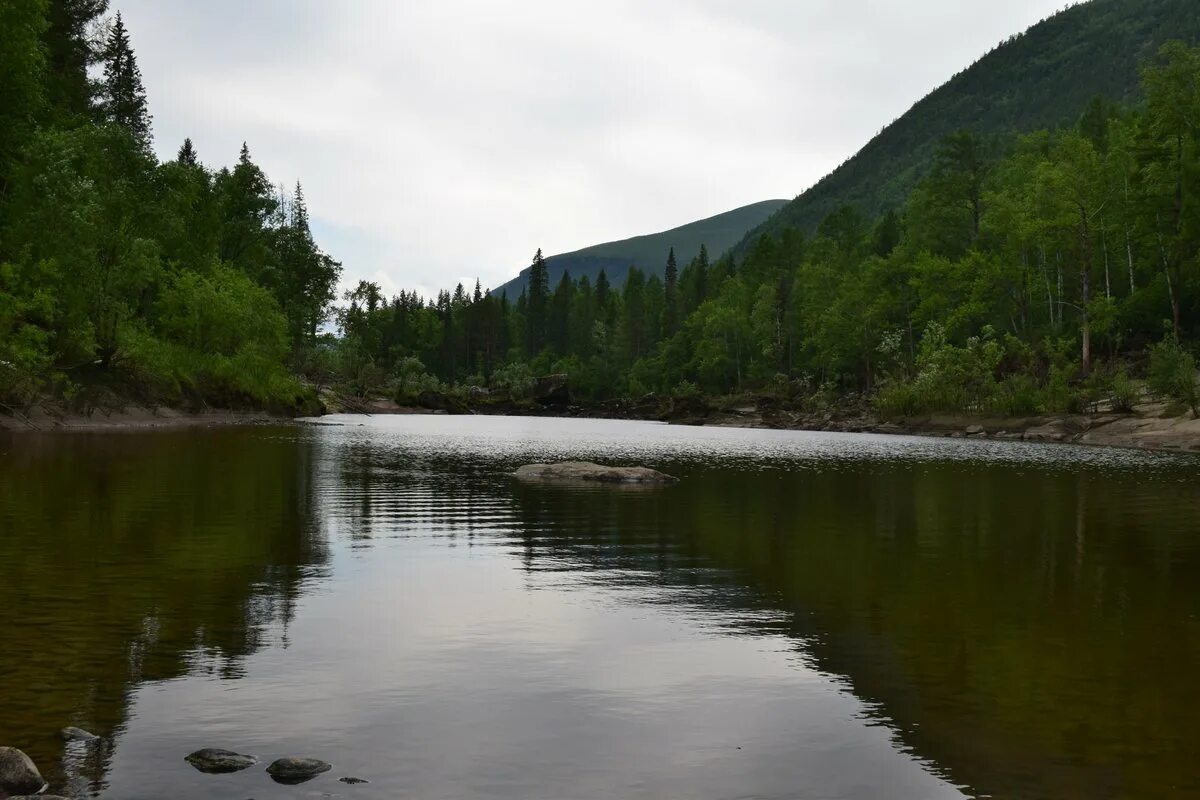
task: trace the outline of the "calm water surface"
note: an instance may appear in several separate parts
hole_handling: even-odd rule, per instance
[[[363,798],[619,800],[626,798],[1200,798],[1200,462],[1193,458],[1101,449],[871,436],[672,427],[645,423],[513,418],[335,417],[296,427],[0,438],[0,741],[29,751],[58,791],[103,798]],[[658,490],[518,484],[506,474],[523,462],[570,457],[654,466],[682,477],[680,485]],[[333,762],[335,771],[302,786],[276,786],[259,767],[230,776],[202,776],[181,759],[202,746],[221,746],[261,756],[310,755]],[[62,745],[56,733],[69,724],[106,736],[101,748]],[[362,787],[336,782],[344,774],[368,778]]]

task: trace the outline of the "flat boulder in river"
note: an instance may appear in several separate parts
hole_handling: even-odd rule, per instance
[[[187,755],[184,759],[199,771],[212,774],[222,774],[240,771],[259,763],[256,757],[218,748],[204,748]]]
[[[533,464],[522,466],[514,473],[517,478],[527,480],[583,481],[630,484],[668,484],[677,482],[676,478],[652,469],[641,467],[606,466],[588,462],[563,462],[555,464]]]
[[[33,761],[20,749],[9,747],[0,747],[0,795],[15,796],[37,794],[46,787],[46,783]]]
[[[278,783],[293,784],[302,783],[332,769],[331,765],[318,759],[306,758],[281,758],[271,763],[266,770]]]

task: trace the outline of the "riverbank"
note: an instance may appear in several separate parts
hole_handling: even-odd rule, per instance
[[[468,405],[429,398],[425,406],[402,406],[390,400],[364,401],[354,410],[331,405],[331,409],[352,413],[387,414],[465,414],[642,420],[682,425],[887,434],[1062,443],[1200,453],[1200,418],[1171,415],[1166,403],[1142,403],[1129,413],[1108,412],[1010,417],[962,414],[932,414],[900,419],[882,419],[861,403],[851,403],[822,413],[807,412],[769,398],[744,398],[734,402],[716,402],[702,398],[661,398],[650,396],[637,400],[614,400],[583,404],[545,404],[529,401],[486,400]]]
[[[713,403],[700,398],[644,398],[638,401],[614,400],[594,403],[545,405],[528,401],[490,401],[467,404],[440,400],[423,406],[399,404],[389,399],[372,399],[343,404],[326,397],[329,413],[360,413],[372,415],[437,414],[570,417],[657,421],[680,425],[888,434],[1063,443],[1200,453],[1200,420],[1190,416],[1170,416],[1166,404],[1146,402],[1127,414],[1109,413],[1007,417],[954,414],[934,414],[901,419],[883,419],[856,405],[819,413],[805,412],[768,399],[750,399],[735,403]],[[45,403],[20,414],[0,412],[0,430],[49,432],[138,430],[285,424],[294,418],[260,411],[207,410],[200,412],[132,405],[117,409],[99,409],[84,413]]]
[[[260,411],[242,411],[219,409],[199,411],[186,411],[172,408],[131,405],[118,408],[95,409],[88,413],[74,410],[55,404],[40,404],[21,411],[6,411],[0,414],[0,431],[21,432],[68,432],[173,429],[193,427],[214,427],[280,424],[290,422],[292,418]]]

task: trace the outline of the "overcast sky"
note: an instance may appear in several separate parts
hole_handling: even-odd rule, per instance
[[[159,156],[171,159],[185,135],[192,138],[203,161],[213,167],[234,162],[243,139],[272,180],[289,185],[302,180],[321,246],[345,264],[344,284],[376,279],[388,292],[414,287],[426,293],[480,277],[487,288],[514,276],[540,245],[549,254],[668,228],[763,199],[793,197],[824,175],[925,94],[1005,38],[1061,8],[1062,0],[505,0],[111,0],[127,21],[149,94]]]

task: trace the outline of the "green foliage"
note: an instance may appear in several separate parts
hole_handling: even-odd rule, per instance
[[[529,396],[534,386],[534,376],[528,365],[520,362],[503,365],[493,373],[491,383],[493,387],[503,392],[513,399],[521,399]]]
[[[1195,414],[1199,413],[1198,408],[1198,395],[1196,383],[1196,363],[1193,356],[1171,338],[1152,346],[1148,377],[1148,386],[1151,392],[1160,398],[1184,405]]]
[[[29,405],[48,393],[86,404],[103,395],[117,402],[130,394],[154,402],[272,407],[281,410],[312,410],[312,395],[288,375],[288,363],[302,364],[328,311],[341,267],[314,244],[300,187],[293,198],[280,198],[244,148],[237,167],[214,175],[201,165],[189,139],[176,161],[159,164],[152,154],[149,108],[129,33],[118,14],[101,47],[92,30],[107,7],[107,0],[0,0],[0,63],[5,77],[0,88],[0,401],[10,406]],[[93,83],[87,71],[102,61],[103,80]]]

